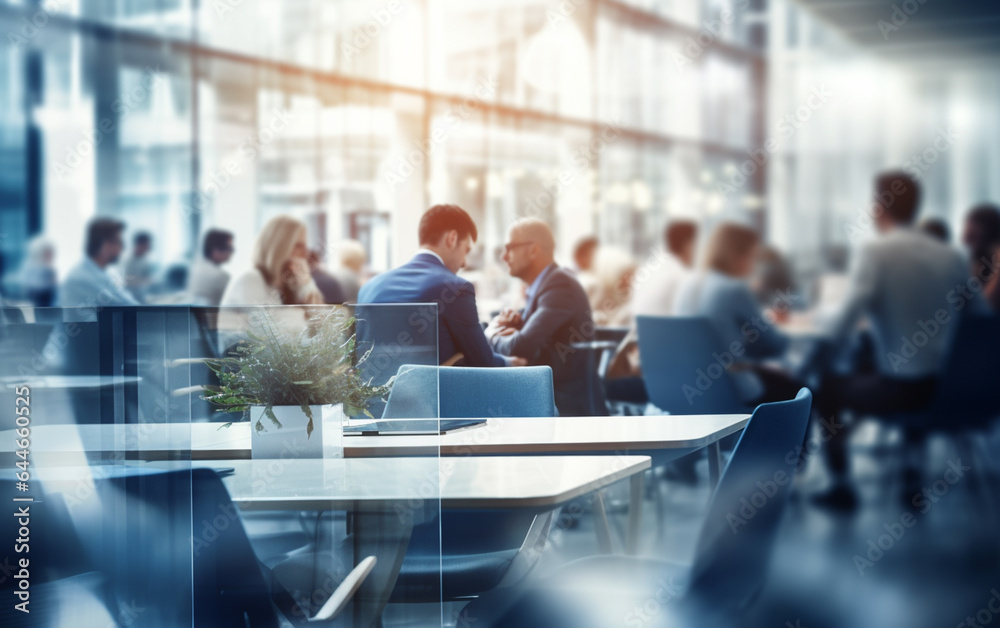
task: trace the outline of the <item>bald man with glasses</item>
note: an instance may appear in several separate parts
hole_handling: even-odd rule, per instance
[[[525,282],[527,286],[525,307],[521,311],[505,310],[491,322],[486,332],[494,351],[500,354],[524,358],[532,365],[549,365],[553,370],[556,404],[561,416],[584,416],[592,413],[594,406],[603,411],[603,402],[597,403],[599,391],[595,375],[589,372],[585,358],[580,351],[573,348],[572,344],[594,340],[595,328],[589,303],[583,288],[571,272],[558,266],[554,261],[555,241],[551,230],[545,222],[532,218],[518,220],[510,229],[502,257],[509,269],[509,274]]]

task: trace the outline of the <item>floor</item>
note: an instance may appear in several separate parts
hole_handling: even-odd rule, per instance
[[[738,625],[801,628],[849,627],[910,628],[991,625],[1000,606],[1000,469],[990,455],[1000,447],[1000,432],[978,436],[973,459],[952,439],[933,439],[927,446],[923,466],[928,498],[904,504],[902,497],[900,435],[870,423],[859,426],[852,447],[852,474],[861,498],[859,509],[847,515],[819,507],[808,497],[826,488],[827,478],[820,455],[812,455],[796,481],[785,515],[767,583],[761,595],[740,619]],[[697,465],[701,478],[695,486],[661,479],[649,482],[644,507],[640,555],[690,562],[709,494],[706,461]],[[530,578],[545,578],[547,573],[568,561],[598,552],[592,516],[585,512],[572,527],[561,526],[552,532],[548,549]],[[388,609],[385,626],[440,625],[440,608],[434,605],[425,609]],[[624,537],[627,485],[612,486],[607,493],[618,550]],[[444,624],[462,627],[461,602],[444,605]],[[656,490],[660,490],[661,515],[657,511]]]

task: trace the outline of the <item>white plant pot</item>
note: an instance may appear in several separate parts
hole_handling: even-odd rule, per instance
[[[330,405],[310,405],[313,418],[313,432],[307,436],[308,418],[300,406],[273,406],[274,415],[283,427],[278,427],[264,412],[264,406],[252,406],[250,410],[251,440],[251,455],[253,459],[287,459],[334,458],[343,457],[343,425],[344,417],[342,404]],[[259,431],[255,428],[259,420],[264,430]]]

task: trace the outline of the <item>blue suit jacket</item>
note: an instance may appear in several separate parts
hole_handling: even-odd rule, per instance
[[[459,365],[480,367],[505,366],[506,362],[503,356],[493,352],[480,325],[473,284],[457,276],[448,269],[433,255],[422,253],[400,267],[377,276],[362,287],[358,297],[358,303],[438,303],[438,331],[439,361],[443,362],[460,351],[465,356]]]
[[[586,293],[574,275],[568,270],[556,266],[551,269],[521,313],[524,323],[520,330],[508,336],[495,336],[492,340],[493,348],[502,354],[526,358],[532,365],[547,365],[552,368],[557,408],[561,416],[577,416],[590,414],[592,405],[604,405],[594,403],[597,387],[602,385],[588,369],[586,361],[572,347],[572,343],[593,341],[596,329]]]

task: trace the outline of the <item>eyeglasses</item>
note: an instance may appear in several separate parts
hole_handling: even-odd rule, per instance
[[[525,242],[513,243],[505,244],[503,250],[505,254],[509,253],[513,249],[533,244],[535,243],[528,241],[530,242]]]

